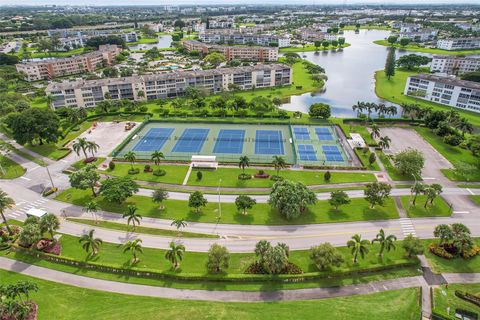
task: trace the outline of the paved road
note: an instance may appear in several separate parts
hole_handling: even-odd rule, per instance
[[[6,270],[16,272],[41,279],[88,289],[133,295],[175,299],[200,300],[209,301],[238,302],[282,301],[319,299],[368,294],[385,291],[417,287],[421,286],[421,276],[401,278],[355,285],[350,285],[338,287],[318,288],[291,290],[267,291],[219,291],[178,289],[117,282],[91,278],[31,265],[18,261],[0,257],[0,268]]]

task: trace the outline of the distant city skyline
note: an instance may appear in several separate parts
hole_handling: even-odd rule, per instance
[[[259,4],[257,0],[178,0],[174,2],[167,0],[148,1],[148,0],[133,1],[129,0],[102,0],[95,2],[91,0],[23,0],[20,4],[18,0],[0,0],[0,5],[49,5],[66,5],[77,6],[81,5],[102,6],[140,5],[223,5],[246,5]],[[307,4],[311,5],[334,4],[338,5],[347,4],[414,4],[454,4],[451,0],[380,0],[318,0],[264,0],[260,4],[270,5],[292,5]],[[479,4],[479,0],[460,0],[457,4]]]

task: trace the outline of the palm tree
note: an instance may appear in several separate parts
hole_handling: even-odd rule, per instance
[[[465,118],[461,118],[459,121],[454,124],[455,128],[459,129],[462,133],[463,138],[467,132],[471,134],[474,130],[474,128],[472,124]]]
[[[72,147],[73,149],[76,153],[78,156],[80,153],[80,151],[84,151],[83,152],[86,160],[88,158],[87,153],[87,149],[89,142],[85,139],[87,138],[79,138],[73,143]]]
[[[353,263],[357,263],[358,259],[358,255],[359,253],[363,260],[363,258],[369,251],[368,247],[367,247],[370,243],[370,241],[365,239],[361,240],[361,235],[357,234],[351,237],[353,238],[347,242],[347,248],[351,248],[351,252],[354,257],[353,258]]]
[[[371,126],[371,132],[370,134],[372,138],[379,137],[380,137],[380,129],[378,125],[374,123]]]
[[[5,210],[8,209],[12,208],[16,205],[13,199],[9,197],[7,193],[2,190],[0,190],[0,214],[2,217],[3,223],[5,224],[7,231],[10,235],[12,235],[12,231],[4,214]]]
[[[136,160],[136,154],[132,151],[128,151],[124,156],[124,158],[125,160],[130,162],[132,170],[134,169],[134,164]]]
[[[165,159],[165,157],[163,153],[159,151],[154,151],[151,156],[151,160],[154,161],[155,165],[159,166],[161,160],[164,159]]]
[[[380,137],[379,142],[379,146],[383,149],[389,149],[391,140],[388,136],[383,136],[385,137]]]
[[[101,209],[97,202],[92,200],[93,201],[89,201],[85,206],[83,210],[87,213],[91,213],[91,214],[97,224],[97,217],[96,213]]]
[[[395,247],[394,243],[397,239],[398,238],[394,235],[390,235],[386,236],[384,230],[380,229],[379,233],[377,234],[375,239],[372,240],[372,244],[377,241],[380,245],[380,250],[378,254],[379,256],[383,256],[383,253],[385,249],[388,253],[391,249],[395,249]]]
[[[239,160],[239,168],[242,168],[243,174],[245,174],[245,167],[249,167],[249,158],[246,156],[241,156]]]
[[[177,244],[173,241],[171,241],[169,246],[170,248],[165,254],[165,258],[171,262],[173,266],[174,270],[175,270],[180,266],[180,262],[181,260],[182,262],[185,251],[185,246],[182,244]]]
[[[127,208],[122,217],[125,218],[127,218],[127,225],[129,226],[131,222],[133,226],[133,230],[134,232],[137,224],[140,225],[140,221],[142,218],[142,216],[136,212],[138,208],[134,205],[128,205]]]
[[[130,251],[131,252],[133,257],[132,261],[132,265],[140,261],[139,260],[137,257],[137,253],[143,253],[142,242],[142,240],[137,238],[138,239],[136,239],[132,241],[128,241],[128,242],[124,244],[124,248],[123,251],[124,253],[128,251]]]
[[[87,141],[87,144],[86,149],[92,153],[92,157],[94,157],[96,152],[98,151],[99,147],[99,146],[96,142],[92,141]]]
[[[391,107],[387,107],[387,113],[389,116],[393,116],[397,115],[398,111],[396,107],[394,106],[389,106]]]
[[[178,231],[178,235],[182,234],[181,233],[180,230],[181,228],[185,228],[187,226],[187,222],[185,220],[181,219],[176,219],[172,221],[171,226],[175,226]]]
[[[279,156],[273,156],[273,160],[272,163],[276,171],[278,177],[280,169],[286,168],[287,165],[285,160],[283,157]]]
[[[94,235],[94,231],[96,230],[91,229],[88,233],[84,234],[80,237],[79,242],[82,243],[82,247],[88,254],[91,248],[92,252],[91,256],[95,256],[98,252],[103,242],[100,238],[95,238]]]
[[[415,206],[416,204],[417,196],[425,191],[425,186],[423,183],[419,182],[415,182],[415,183],[411,188],[411,192],[413,195],[412,205]]]
[[[365,103],[363,102],[358,101],[355,105],[352,106],[352,110],[357,112],[357,117],[364,111],[365,107]]]

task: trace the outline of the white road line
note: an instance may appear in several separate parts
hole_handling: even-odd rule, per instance
[[[20,178],[28,181],[32,181],[30,180],[32,179],[22,176]]]
[[[474,191],[473,193],[472,190],[469,189],[471,188],[466,188],[466,189],[471,195],[475,195]]]
[[[468,211],[453,211],[453,213],[458,214],[466,214],[471,212]]]
[[[40,166],[36,166],[32,168],[28,171],[32,171],[38,169],[36,168],[40,168]]]
[[[69,162],[63,159],[59,160],[64,163],[68,163]]]
[[[432,177],[422,177],[423,180],[436,180],[436,178]]]

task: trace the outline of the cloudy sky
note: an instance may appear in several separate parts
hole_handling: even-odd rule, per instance
[[[153,1],[145,0],[99,0],[95,1],[91,0],[14,0],[0,0],[0,5],[43,5],[47,4],[66,5],[152,5],[163,5],[168,4],[185,5],[196,4],[200,5],[205,4],[259,4],[259,0],[178,0],[174,1],[168,0],[157,0]],[[412,4],[450,3],[449,4],[459,3],[480,4],[480,0],[335,0],[262,0],[261,4],[315,4],[319,5],[324,4],[363,4],[367,3],[382,4]]]

